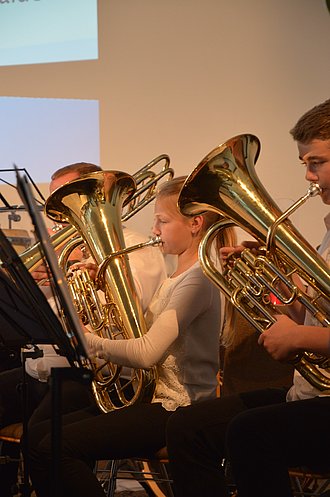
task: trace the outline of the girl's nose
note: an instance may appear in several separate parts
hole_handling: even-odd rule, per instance
[[[152,233],[155,235],[160,235],[160,231],[158,227],[156,222],[154,222],[152,228]]]

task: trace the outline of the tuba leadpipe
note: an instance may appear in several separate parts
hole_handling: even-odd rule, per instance
[[[329,326],[330,271],[325,261],[301,235],[287,218],[290,214],[310,197],[315,196],[318,192],[317,186],[313,185],[306,194],[284,213],[280,210],[261,183],[255,172],[255,166],[260,150],[260,143],[256,135],[244,134],[232,138],[212,151],[205,157],[188,177],[181,191],[178,202],[182,214],[194,214],[209,210],[219,213],[223,218],[209,229],[200,245],[199,258],[202,267],[208,277],[218,286],[237,309],[261,333],[275,322],[274,315],[280,313],[280,308],[273,305],[271,294],[275,295],[283,305],[291,305],[297,300],[303,304],[306,310],[323,326]],[[257,254],[246,248],[238,258],[233,256],[222,275],[212,262],[211,253],[211,246],[219,231],[230,225],[238,226],[257,240],[260,247]],[[296,356],[293,362],[296,369],[313,385],[322,390],[330,388],[330,378],[320,370],[329,367],[329,359],[306,352]],[[292,279],[295,273],[314,290],[311,297],[297,287]]]

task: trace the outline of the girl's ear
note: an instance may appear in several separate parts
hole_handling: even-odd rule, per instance
[[[203,225],[204,221],[204,219],[202,215],[196,215],[191,218],[191,227],[192,233],[196,234],[199,233]]]

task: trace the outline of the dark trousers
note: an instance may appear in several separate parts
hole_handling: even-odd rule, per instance
[[[10,370],[4,371],[0,373],[0,426],[2,427],[14,423],[22,422],[25,415],[28,420],[34,410],[39,404],[42,399],[47,392],[49,388],[47,383],[42,383],[28,375],[27,374],[23,376],[23,370],[21,366]],[[26,394],[26,402],[23,403],[23,381],[25,382]]]
[[[292,497],[287,468],[301,466],[306,466],[311,469],[330,472],[330,455],[329,451],[330,437],[329,423],[330,413],[330,397],[317,397],[316,398],[257,408],[241,413],[229,424],[227,445],[231,466],[240,497]]]
[[[143,403],[138,403],[131,406],[104,414],[100,414],[96,407],[73,412],[62,416],[62,429],[61,452],[59,464],[59,474],[60,488],[56,497],[104,497],[104,492],[93,472],[95,460],[131,458],[141,456],[150,456],[165,445],[165,435],[166,423],[172,412],[166,410],[158,403],[151,404]],[[49,420],[29,425],[30,468],[32,481],[38,497],[50,497],[52,494],[50,477],[53,464],[52,457],[50,426]]]
[[[228,426],[235,417],[241,413],[256,407],[285,402],[286,389],[268,389],[252,392],[248,392],[238,395],[226,396],[179,409],[170,418],[167,425],[167,447],[169,455],[171,476],[174,480],[174,491],[176,497],[199,497],[203,495],[210,497],[223,497],[227,495],[225,476],[221,466],[222,460],[227,457],[226,448],[226,439]],[[281,493],[276,497],[282,497]]]
[[[36,406],[37,406],[48,390],[48,385],[40,382],[27,375],[23,377],[23,372],[22,367],[19,367],[0,372],[0,428],[15,423],[23,422],[23,417],[28,420]],[[20,456],[20,445],[4,442],[1,445],[1,456],[7,456],[14,460],[13,462],[0,465],[0,497],[7,497],[13,495],[11,490],[17,479],[18,460]],[[27,394],[26,402],[23,403],[23,381],[27,382],[25,386]]]
[[[23,419],[30,424],[34,425],[45,419],[50,419],[52,415],[52,391],[48,383],[43,383],[26,374],[23,377],[23,369],[20,367],[6,371],[0,372],[0,425],[1,427],[14,423],[23,422]],[[92,404],[92,396],[89,387],[76,381],[71,380],[67,380],[62,384],[61,397],[62,412],[70,412]],[[18,463],[13,462],[6,465],[0,465],[0,497],[7,497],[12,495],[11,490],[17,479],[17,473]],[[1,455],[9,456],[14,459],[18,459],[20,454],[20,446],[8,443],[3,443],[1,449]],[[23,385],[23,380],[25,383],[26,395],[26,402],[23,403],[22,393]],[[29,443],[29,429],[27,434]]]

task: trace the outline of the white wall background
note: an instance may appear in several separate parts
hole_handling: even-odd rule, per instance
[[[262,149],[257,165],[258,174],[271,194],[283,207],[305,193],[307,184],[289,130],[306,110],[330,97],[330,16],[324,0],[99,0],[99,60],[93,61],[16,66],[0,68],[0,94],[6,96],[89,99],[99,99],[100,119],[100,150],[101,164],[104,169],[120,169],[132,173],[161,153],[168,153],[177,175],[188,174],[209,151],[233,135],[246,132],[255,134],[261,139]],[[316,245],[324,232],[322,218],[327,210],[317,198],[312,200],[294,216],[294,222],[311,243]],[[135,219],[136,227],[147,233],[152,221],[152,210],[148,209]],[[15,140],[14,136],[6,136],[5,130],[1,133],[0,140]],[[77,148],[76,161],[85,160]]]

